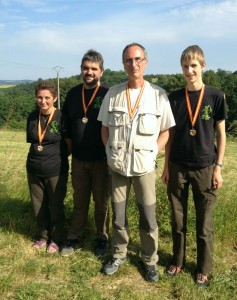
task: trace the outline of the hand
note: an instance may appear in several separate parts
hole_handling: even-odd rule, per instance
[[[215,166],[214,169],[212,181],[213,183],[213,189],[217,189],[221,188],[223,183],[223,179],[221,173],[221,168],[219,166]]]
[[[164,168],[161,178],[162,178],[162,182],[167,185],[169,181],[169,172],[168,167],[164,167]]]

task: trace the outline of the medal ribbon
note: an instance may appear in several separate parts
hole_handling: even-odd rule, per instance
[[[197,105],[195,110],[194,117],[193,115],[191,107],[190,100],[187,87],[186,88],[185,94],[186,98],[186,102],[189,114],[189,117],[191,122],[192,128],[193,128],[195,124],[199,113],[203,98],[204,92],[204,84],[201,89],[200,94],[199,96]]]
[[[42,116],[41,109],[39,113],[38,129],[38,133],[39,143],[41,144],[45,135],[47,128],[49,124],[52,119],[53,116],[56,109],[54,106],[52,111],[53,112],[51,112],[46,125],[45,129],[44,129],[42,133],[42,129],[40,120],[41,114]]]
[[[130,119],[132,119],[135,112],[138,106],[144,90],[145,85],[145,81],[142,86],[136,101],[133,109],[132,110],[131,104],[131,100],[129,90],[129,86],[127,85],[126,89],[127,103],[129,115]]]
[[[100,82],[98,82],[97,86],[94,91],[91,98],[90,99],[88,104],[86,107],[85,99],[84,88],[85,90],[84,85],[83,83],[82,92],[82,100],[83,108],[85,116],[86,116],[87,111],[89,107],[92,103],[100,86]]]

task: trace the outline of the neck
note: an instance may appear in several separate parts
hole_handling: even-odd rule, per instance
[[[201,81],[199,82],[195,82],[191,83],[189,82],[187,83],[187,87],[188,91],[197,91],[201,89],[203,85],[203,82]]]
[[[51,107],[51,108],[47,110],[41,109],[40,112],[41,110],[41,114],[45,115],[49,115],[53,112],[54,108],[55,107]]]
[[[140,79],[128,79],[128,84],[129,88],[130,88],[134,89],[142,87],[144,83],[144,79],[142,78]]]
[[[99,83],[98,81],[96,84],[92,85],[86,85],[88,84],[84,83],[84,88],[87,89],[92,89],[96,88]]]

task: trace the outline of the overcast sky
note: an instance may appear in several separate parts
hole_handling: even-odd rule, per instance
[[[105,69],[118,70],[123,70],[121,55],[123,49],[128,43],[139,42],[147,49],[149,62],[145,74],[175,74],[181,72],[179,60],[182,50],[191,44],[197,44],[205,51],[207,64],[206,70],[214,70],[221,69],[232,72],[237,70],[237,0],[137,0],[20,0],[0,0],[0,80],[20,80],[27,79],[36,80],[40,78],[46,79],[56,77],[56,71],[52,69],[56,66],[64,67],[60,72],[60,77],[67,77],[80,74],[80,64],[82,56],[88,49],[92,48],[102,53],[105,61]]]

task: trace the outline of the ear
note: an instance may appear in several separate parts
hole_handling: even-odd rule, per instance
[[[201,67],[202,67],[202,72],[206,67],[206,63],[203,63]]]
[[[56,96],[53,101],[55,103],[56,102],[58,98]]]

